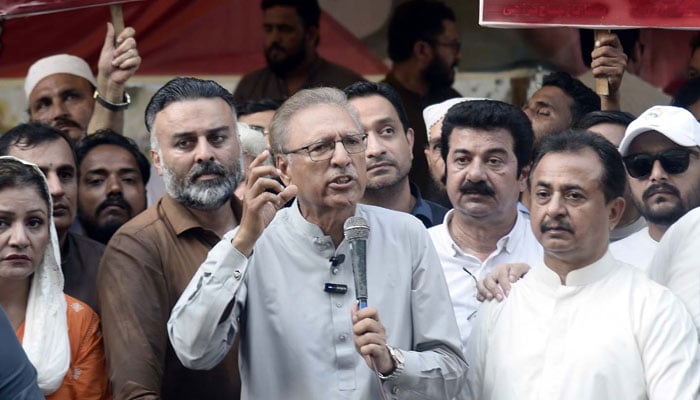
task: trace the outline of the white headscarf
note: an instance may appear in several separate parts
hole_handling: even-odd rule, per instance
[[[63,292],[64,280],[60,264],[60,251],[58,238],[54,225],[52,213],[52,203],[46,179],[40,169],[34,164],[9,156],[2,156],[0,162],[7,160],[17,161],[31,167],[43,177],[43,188],[49,200],[49,229],[50,241],[44,251],[44,258],[33,274],[29,293],[22,346],[29,359],[37,371],[37,382],[44,395],[52,394],[59,388],[69,367],[70,355],[66,310],[67,306]]]

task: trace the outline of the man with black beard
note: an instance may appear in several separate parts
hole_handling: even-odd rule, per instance
[[[175,78],[158,90],[148,104],[145,116],[146,126],[151,136],[151,157],[158,173],[163,176],[167,193],[155,204],[128,222],[112,237],[103,256],[98,277],[98,289],[106,354],[114,398],[119,399],[148,397],[170,399],[217,398],[238,399],[240,390],[236,350],[232,351],[212,371],[196,372],[184,367],[177,358],[167,338],[166,325],[171,309],[211,248],[228,231],[237,226],[240,219],[241,205],[233,193],[242,177],[241,149],[236,129],[236,120],[233,96],[218,84],[193,78]]]
[[[477,280],[482,279],[499,264],[510,262],[533,263],[542,259],[542,248],[533,234],[528,217],[518,210],[518,200],[526,185],[527,173],[524,169],[530,161],[534,134],[526,114],[513,105],[491,100],[474,100],[459,103],[451,107],[445,116],[442,127],[441,149],[446,168],[446,190],[454,209],[448,212],[443,224],[432,227],[428,231],[439,255],[448,286],[464,349],[469,339],[474,318],[481,304],[476,300]]]
[[[134,141],[111,130],[101,130],[80,140],[76,145],[76,155],[79,173],[78,200],[78,219],[87,236],[105,244],[122,225],[146,208],[146,186],[150,177],[150,166],[148,161],[138,148]]]
[[[364,78],[351,70],[328,61],[319,56],[316,49],[320,39],[319,30],[320,9],[317,0],[262,0],[261,7],[263,11],[264,47],[267,66],[245,75],[235,89],[234,96],[238,102],[262,99],[281,99],[289,97],[301,89],[325,86],[341,88]]]
[[[461,42],[454,12],[441,2],[426,0],[410,0],[397,7],[389,23],[388,40],[388,55],[394,63],[384,81],[394,87],[399,94],[408,116],[408,125],[414,129],[413,161],[409,179],[416,184],[426,198],[437,201],[440,192],[434,188],[424,150],[427,145],[427,137],[423,121],[423,109],[428,106],[461,95],[451,87],[454,81],[456,68],[459,62]]]
[[[618,259],[641,268],[647,272],[660,240],[670,226],[689,211],[700,206],[700,147],[700,124],[688,110],[671,106],[654,106],[646,111],[629,125],[619,148],[624,160],[634,201],[643,217],[647,220],[647,229],[643,229],[623,239],[611,244],[610,251]]]

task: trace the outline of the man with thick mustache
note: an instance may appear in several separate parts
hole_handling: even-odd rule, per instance
[[[619,148],[624,160],[634,201],[643,217],[647,220],[648,227],[610,245],[610,249],[613,255],[620,260],[642,268],[646,273],[661,238],[669,227],[690,210],[700,206],[700,124],[688,110],[671,106],[655,106],[646,111],[628,126]]]
[[[102,244],[82,235],[69,231],[77,215],[78,179],[77,164],[72,142],[66,133],[46,124],[34,122],[17,125],[0,137],[0,155],[10,155],[36,164],[46,176],[53,205],[53,218],[61,250],[61,265],[64,277],[64,292],[86,303],[97,311],[96,279],[99,262],[105,248]]]
[[[317,48],[320,38],[320,28],[319,24],[321,11],[317,0],[262,0],[265,58],[268,66],[246,74],[235,88],[234,96],[238,102],[265,99],[285,99],[301,89],[323,86],[342,88],[357,81],[364,80],[362,76],[344,67],[331,62],[318,55]]]
[[[408,126],[408,120],[400,98],[395,90],[386,83],[358,82],[344,89],[351,106],[356,110],[368,138],[365,153],[367,169],[367,184],[362,201],[365,204],[369,204],[409,213],[420,219],[427,229],[441,222],[448,210],[439,204],[423,199],[417,185],[409,181],[408,175],[411,168],[414,133]]]
[[[467,345],[473,322],[480,304],[476,299],[476,284],[499,264],[509,262],[533,262],[541,259],[542,250],[532,234],[528,218],[518,211],[518,199],[525,186],[527,175],[525,168],[529,164],[533,138],[533,134],[530,122],[525,114],[515,106],[492,100],[475,100],[459,103],[451,107],[444,118],[441,139],[441,149],[446,168],[446,189],[454,209],[447,213],[443,224],[428,229],[439,256],[448,283],[454,311],[460,331],[463,347]]]
[[[248,399],[356,399],[401,398],[452,399],[460,390],[466,369],[459,344],[458,331],[452,313],[442,311],[450,305],[444,278],[432,244],[423,225],[409,214],[357,203],[365,191],[365,132],[342,91],[330,88],[302,90],[285,102],[275,114],[271,126],[271,145],[276,158],[276,167],[262,165],[268,153],[264,153],[252,163],[241,224],[213,248],[179,300],[168,323],[168,334],[179,357],[190,368],[209,369],[227,354],[235,334],[240,333],[242,397]],[[344,226],[350,217],[361,217],[370,229],[365,243],[368,307],[357,310],[350,241],[344,238]],[[295,193],[297,198],[290,207],[282,207]],[[287,188],[276,181],[279,176]]]
[[[78,201],[78,218],[87,236],[102,243],[106,244],[115,232],[125,223],[146,208],[146,185],[150,177],[150,163],[140,151],[134,141],[111,130],[101,130],[80,140],[76,145],[76,154],[79,172]]]
[[[233,96],[218,84],[193,78],[177,78],[168,82],[153,95],[146,109],[145,122],[151,137],[151,156],[158,173],[163,176],[167,193],[155,204],[123,225],[110,241],[101,262],[98,278],[99,297],[106,354],[114,398],[187,399],[239,398],[237,352],[233,351],[209,372],[191,371],[179,362],[167,338],[166,325],[172,307],[213,245],[228,231],[239,224],[241,204],[233,194],[242,176],[240,144],[237,133]]]
[[[529,180],[532,230],[544,249],[544,255],[524,278],[514,284],[507,299],[502,302],[490,301],[482,305],[467,349],[469,398],[482,400],[529,399],[697,399],[700,394],[700,363],[697,334],[691,318],[680,301],[667,289],[651,281],[637,268],[614,259],[608,250],[609,234],[623,213],[626,180],[620,155],[614,145],[602,137],[585,131],[567,131],[544,138],[534,157]]]

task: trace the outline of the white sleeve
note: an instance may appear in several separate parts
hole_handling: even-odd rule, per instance
[[[687,400],[700,398],[700,363],[698,351],[698,337],[692,320],[678,299],[665,289],[660,296],[652,296],[645,307],[644,315],[650,317],[643,320],[639,339],[646,377],[648,398],[652,400],[668,399]]]
[[[235,234],[234,230],[227,233],[218,244],[211,249],[206,259],[199,268],[173,308],[167,327],[169,337],[176,354],[185,367],[192,369],[212,369],[225,357],[233,343],[234,338],[237,331],[241,313],[244,308],[247,290],[244,279],[249,260],[231,244],[231,238]]]
[[[660,284],[667,287],[671,292],[679,298],[691,316],[696,327],[699,337],[700,335],[700,274],[698,266],[698,249],[700,245],[700,207],[689,212],[669,228],[662,238],[650,266],[649,273],[650,278]]]
[[[489,332],[489,326],[491,318],[491,310],[496,300],[486,301],[481,305],[473,324],[473,328],[468,341],[465,355],[468,368],[465,396],[464,398],[468,400],[477,400],[482,398],[484,379],[484,374]]]

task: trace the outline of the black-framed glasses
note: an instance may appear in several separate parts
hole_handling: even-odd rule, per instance
[[[352,154],[363,152],[366,148],[367,134],[361,133],[363,134],[353,134],[347,135],[338,140],[327,140],[315,142],[305,146],[296,149],[282,152],[286,154],[298,153],[304,151],[308,154],[309,158],[313,161],[322,161],[332,158],[336,147],[336,144],[340,142],[344,147],[347,153]]]
[[[655,161],[658,160],[665,171],[670,174],[680,174],[685,172],[688,168],[691,154],[697,156],[698,152],[684,148],[675,148],[654,154],[642,153],[630,155],[623,158],[625,165],[630,176],[637,179],[642,179],[648,177],[651,173]]]

